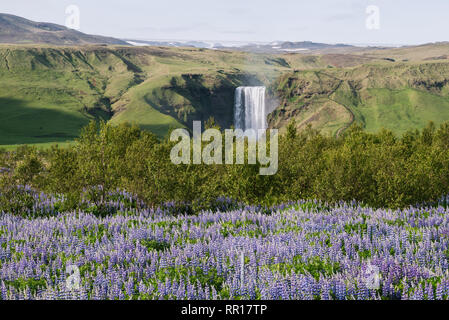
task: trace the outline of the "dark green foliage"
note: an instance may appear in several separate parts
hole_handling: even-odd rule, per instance
[[[162,251],[167,250],[170,248],[170,244],[166,242],[162,242],[155,240],[154,240],[145,239],[140,241],[140,244],[144,246],[149,250],[152,251],[150,250]]]
[[[10,285],[14,287],[15,289],[19,291],[23,291],[30,287],[30,293],[36,294],[37,291],[40,290],[46,289],[47,285],[45,279],[29,279],[17,278],[19,279],[11,280],[6,280],[5,283],[6,285]]]
[[[29,212],[32,208],[34,203],[34,199],[32,193],[28,191],[21,187],[12,184],[3,178],[0,182],[0,211],[9,212],[18,215],[24,215]]]
[[[15,186],[26,184],[37,190],[53,193],[64,193],[66,200],[61,205],[61,210],[81,209],[92,210],[101,215],[110,213],[105,203],[111,201],[109,193],[118,189],[126,190],[151,206],[161,206],[169,212],[193,214],[201,210],[231,210],[245,203],[266,206],[298,199],[318,199],[330,202],[355,200],[374,207],[404,207],[436,200],[449,193],[449,124],[444,124],[437,128],[432,124],[420,132],[411,130],[398,138],[386,129],[376,134],[364,132],[360,126],[353,126],[339,137],[324,136],[310,128],[297,133],[292,122],[286,135],[279,137],[279,170],[275,176],[262,176],[258,175],[260,165],[174,165],[170,160],[170,151],[175,144],[167,140],[159,140],[152,134],[128,125],[115,126],[103,123],[97,124],[93,122],[83,130],[77,144],[64,149],[55,147],[46,151],[38,151],[32,148],[24,147],[12,152],[0,152],[0,210],[16,212],[25,210],[32,205],[30,197]],[[138,208],[143,204],[137,201],[129,204],[129,208]],[[81,207],[84,200],[96,205],[88,208]]]
[[[340,266],[337,262],[333,263],[325,260],[321,260],[319,257],[315,257],[307,261],[303,261],[301,256],[295,256],[291,262],[286,262],[270,265],[270,270],[277,271],[283,274],[289,274],[293,272],[299,274],[308,274],[312,275],[315,279],[319,280],[320,276],[330,276],[339,272],[340,270]]]

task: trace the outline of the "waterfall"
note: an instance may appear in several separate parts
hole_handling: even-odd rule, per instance
[[[266,88],[261,86],[257,87],[237,87],[235,94],[235,105],[234,120],[235,128],[244,130],[251,129],[256,130],[263,129],[267,129],[265,98],[265,94]]]

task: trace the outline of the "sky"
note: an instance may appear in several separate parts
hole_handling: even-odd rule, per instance
[[[18,15],[35,21],[55,23],[65,25],[67,17],[66,8],[70,5],[76,5],[79,9],[80,31],[91,34],[105,35],[119,38],[147,40],[157,39],[261,42],[284,41],[309,41],[329,43],[402,45],[407,44],[418,44],[449,40],[449,0],[260,0],[107,0],[16,0],[10,1],[2,0],[0,4],[0,12]]]

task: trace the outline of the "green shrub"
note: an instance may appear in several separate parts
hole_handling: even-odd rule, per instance
[[[315,199],[331,202],[355,200],[374,207],[403,207],[435,200],[449,193],[449,124],[444,124],[437,128],[432,124],[421,131],[410,131],[398,138],[386,129],[375,134],[364,132],[360,126],[355,125],[338,137],[325,136],[310,128],[297,133],[293,122],[289,126],[286,135],[279,137],[279,170],[275,176],[259,176],[259,165],[174,165],[170,160],[170,151],[174,144],[167,140],[159,140],[152,134],[126,124],[115,126],[104,123],[97,124],[93,122],[83,130],[77,144],[64,149],[55,147],[44,152],[38,152],[32,148],[24,147],[14,152],[0,152],[0,165],[8,168],[0,172],[3,209],[16,204],[10,198],[13,185],[28,184],[39,190],[51,193],[64,193],[67,199],[64,205],[66,209],[75,208],[87,189],[97,191],[89,194],[89,200],[100,209],[110,191],[121,189],[136,195],[148,205],[153,206],[170,203],[174,210],[183,207],[191,213],[206,209],[219,210],[222,206],[214,201],[221,197],[235,199],[239,202],[251,204],[271,205],[292,200]],[[27,207],[27,199],[16,202]]]

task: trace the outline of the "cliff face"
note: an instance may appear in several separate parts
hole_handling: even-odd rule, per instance
[[[394,62],[361,56],[345,60],[339,55],[308,56],[304,55],[268,55],[192,48],[75,46],[65,47],[1,45],[0,50],[0,117],[8,120],[0,122],[0,144],[62,142],[78,136],[80,129],[92,119],[101,119],[114,123],[131,122],[162,137],[173,127],[191,127],[193,120],[205,121],[211,117],[223,128],[229,128],[233,123],[235,87],[265,85],[268,89],[268,108],[274,111],[268,116],[269,126],[283,129],[292,118],[301,129],[309,124],[330,134],[341,134],[354,120],[360,123],[369,131],[376,131],[383,127],[390,129],[399,134],[409,129],[424,127],[430,119],[437,123],[449,120],[449,60],[441,58],[424,61]],[[447,47],[438,46],[438,58]],[[342,63],[347,67],[336,67]]]
[[[236,87],[249,83],[258,83],[257,79],[248,74],[236,73],[229,74],[223,73],[215,74],[184,74],[172,77],[169,84],[152,90],[153,91],[145,96],[148,103],[163,113],[171,116],[176,119],[184,125],[191,128],[193,121],[200,121],[204,122],[213,117],[216,123],[222,128],[229,128],[233,125],[234,119],[234,99]]]
[[[191,127],[193,120],[205,121],[211,117],[223,128],[229,128],[233,123],[234,94],[235,88],[241,85],[258,85],[269,82],[287,68],[282,66],[283,60],[272,61],[263,56],[252,57],[249,63],[249,54],[187,48],[133,47],[111,47],[95,46],[71,47],[23,46],[5,45],[0,47],[0,76],[2,83],[0,90],[0,115],[11,120],[0,124],[0,144],[55,142],[70,140],[78,135],[80,129],[92,119],[102,119],[114,123],[129,122],[163,136],[173,127]]]
[[[323,69],[311,71],[298,71],[284,75],[275,84],[272,89],[279,97],[281,102],[279,107],[270,115],[269,121],[270,127],[283,128],[292,119],[296,120],[298,128],[303,128],[309,124],[328,133],[336,135],[344,131],[354,120],[360,123],[369,131],[376,131],[382,128],[386,128],[400,134],[409,129],[422,128],[430,121],[438,123],[449,120],[449,62],[434,62],[383,64],[364,65],[349,69]]]

